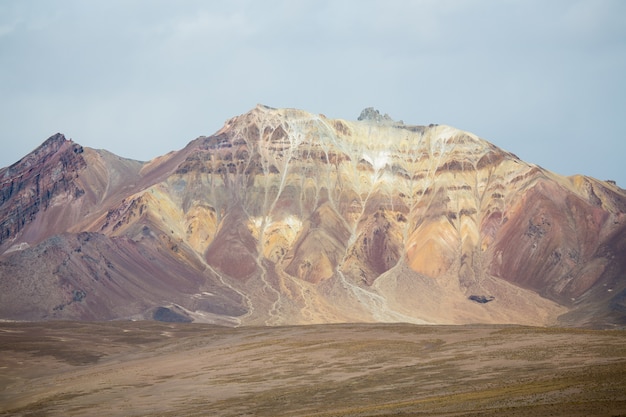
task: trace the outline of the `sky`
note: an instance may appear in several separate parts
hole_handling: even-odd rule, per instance
[[[58,131],[85,147],[104,148],[126,158],[146,160],[183,147],[196,137],[217,132],[228,118],[247,112],[258,104],[294,108],[355,121],[364,107],[374,107],[407,124],[447,124],[473,133],[526,160],[563,175],[584,174],[603,180],[611,179],[626,189],[626,136],[623,125],[626,120],[626,0],[345,0],[223,1],[105,0],[0,0],[0,168],[14,163]]]

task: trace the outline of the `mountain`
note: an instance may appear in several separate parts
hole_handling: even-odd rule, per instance
[[[121,158],[108,152],[82,147],[58,133],[14,165],[0,170],[0,318],[14,320],[78,319],[83,320],[144,319],[205,322],[232,325],[269,325],[340,322],[493,323],[610,327],[626,325],[626,192],[615,184],[583,176],[564,177],[524,161],[474,135],[445,125],[413,126],[397,122],[373,109],[366,109],[356,121],[339,120],[294,109],[276,109],[260,105],[247,113],[230,119],[214,135],[195,139],[184,148],[145,163]]]

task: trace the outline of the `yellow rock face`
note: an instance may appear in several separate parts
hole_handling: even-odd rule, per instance
[[[264,257],[275,263],[284,257],[286,253],[292,246],[302,227],[302,223],[300,219],[294,216],[288,216],[280,220],[274,221],[270,219],[258,218],[250,219],[249,228],[252,234],[259,242],[263,249],[262,252]],[[265,224],[268,220],[270,224]]]
[[[204,253],[215,236],[217,228],[217,217],[214,209],[210,206],[198,205],[193,205],[185,215],[185,219],[184,223],[186,227],[185,237],[190,246],[198,253]]]
[[[426,224],[421,226],[413,232],[407,243],[407,264],[415,271],[434,278],[441,276],[447,273],[458,255],[457,232],[445,217],[438,221]]]

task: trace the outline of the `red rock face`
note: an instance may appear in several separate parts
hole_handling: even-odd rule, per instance
[[[603,304],[594,302],[589,292],[596,288],[602,288],[601,299],[609,298],[611,293],[623,291],[623,280],[626,269],[626,259],[616,253],[626,253],[623,210],[625,200],[623,194],[613,192],[600,183],[590,179],[582,179],[585,189],[592,198],[574,194],[562,188],[559,184],[541,179],[536,182],[517,203],[521,207],[512,210],[491,249],[492,260],[489,272],[522,287],[527,288],[562,304],[576,308],[579,304]],[[617,213],[611,212],[612,205],[619,209]],[[604,309],[601,305],[593,307]]]
[[[257,243],[251,233],[247,226],[247,218],[235,208],[225,216],[220,228],[215,237],[212,244],[208,248],[206,252],[206,259],[208,263],[223,273],[237,280],[243,280],[252,276],[258,273],[257,258]]]
[[[125,160],[102,151],[86,150],[57,135],[17,164],[2,170],[0,268],[3,287],[0,315],[8,319],[170,317],[162,311],[176,311],[178,319],[235,324],[271,324],[352,321],[406,321],[420,323],[504,323],[609,326],[623,323],[626,316],[626,193],[615,185],[584,177],[562,177],[526,162],[471,134],[444,126],[409,126],[384,118],[356,121],[334,120],[297,110],[260,107],[230,120],[214,136],[198,138],[183,149],[146,163]],[[91,236],[88,243],[80,243],[80,236]],[[22,307],[7,301],[12,296]]]
[[[47,210],[54,199],[62,195],[66,195],[70,198],[79,198],[84,194],[84,190],[79,187],[75,180],[86,164],[82,155],[83,147],[66,140],[62,134],[56,134],[48,139],[38,148],[26,157],[9,167],[0,170],[0,245],[20,233],[26,225],[34,221],[39,212]]]

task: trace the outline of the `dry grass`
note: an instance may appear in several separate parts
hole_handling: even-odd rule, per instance
[[[538,416],[609,416],[626,415],[626,332],[501,326],[420,326],[397,324],[355,324],[233,329],[205,325],[144,322],[81,323],[51,322],[47,323],[1,323],[0,328],[0,415],[23,416],[200,416],[209,415],[232,416],[460,416]]]

